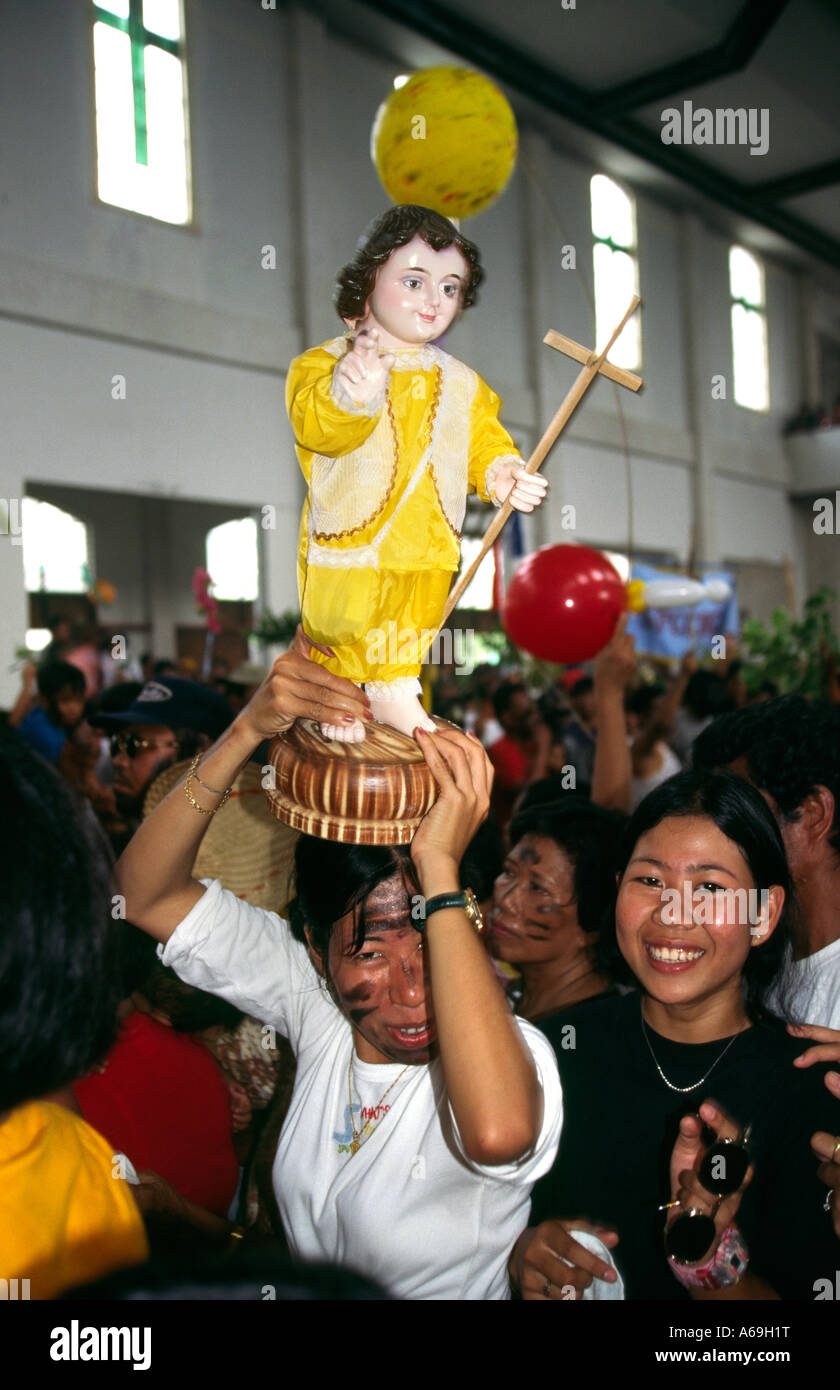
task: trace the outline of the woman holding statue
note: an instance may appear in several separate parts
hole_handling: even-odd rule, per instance
[[[297,1057],[297,1076],[274,1165],[274,1187],[291,1251],[300,1258],[351,1266],[399,1298],[508,1298],[507,1255],[527,1220],[531,1186],[554,1162],[563,1113],[558,1075],[550,1046],[534,1027],[512,1016],[476,928],[473,900],[459,889],[458,868],[463,851],[488,812],[492,770],[479,741],[452,728],[416,736],[440,793],[407,848],[353,846],[301,837],[296,854],[296,898],[288,922],[238,899],[215,882],[197,883],[190,874],[203,833],[234,778],[258,745],[304,715],[336,724],[370,716],[357,686],[306,659],[298,649],[278,659],[268,678],[225,733],[143,823],[117,865],[129,918],[164,944],[163,958],[186,982],[220,995],[288,1037]]]

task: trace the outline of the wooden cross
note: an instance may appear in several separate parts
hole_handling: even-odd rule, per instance
[[[641,377],[614,366],[606,360],[607,354],[640,304],[640,299],[635,295],[601,353],[597,354],[552,330],[545,335],[543,342],[582,364],[582,370],[555,414],[525,466],[528,473],[537,472],[583,396],[599,373],[619,385],[636,392],[643,386]],[[485,556],[503,528],[514,507],[506,501],[491,522],[485,534],[480,551],[449,595],[441,624],[443,626],[468,586]]]

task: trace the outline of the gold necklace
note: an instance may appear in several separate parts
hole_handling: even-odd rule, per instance
[[[373,1131],[370,1127],[370,1119],[366,1120],[361,1130],[357,1130],[353,1122],[353,1107],[351,1085],[352,1064],[354,1052],[354,1048],[351,1042],[351,1050],[348,1068],[348,1084],[349,1120],[352,1133],[350,1148],[351,1157],[357,1153],[362,1143]],[[398,1075],[390,1084],[375,1108],[374,1113],[379,1110],[387,1096],[393,1088],[412,1064],[407,1064]]]
[[[688,1086],[678,1086],[670,1082],[661,1067],[652,1048],[644,1018],[642,1008],[640,1016],[643,1035],[656,1069],[665,1085],[672,1091],[685,1094],[694,1091],[706,1081],[708,1077],[732,1046],[746,1029],[742,1029],[729,1040],[704,1074],[698,1081]]]

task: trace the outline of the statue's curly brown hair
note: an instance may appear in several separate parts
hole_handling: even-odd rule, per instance
[[[416,205],[397,205],[378,217],[363,234],[354,258],[338,272],[335,305],[341,320],[362,318],[373,287],[377,271],[393,252],[419,235],[436,252],[453,245],[463,256],[469,268],[469,274],[462,291],[461,308],[465,309],[475,303],[477,287],[483,277],[478,248],[447,219],[433,210]]]

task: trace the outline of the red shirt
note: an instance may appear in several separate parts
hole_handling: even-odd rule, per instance
[[[491,796],[491,807],[500,825],[503,829],[509,821],[515,801],[527,782],[530,774],[531,763],[526,746],[505,734],[486,750],[495,771],[493,790]]]
[[[74,1090],[85,1120],[112,1144],[115,1152],[125,1153],[137,1170],[146,1169],[158,1173],[186,1197],[220,1216],[226,1216],[239,1181],[239,1167],[232,1143],[232,1123],[228,1091],[218,1066],[203,1045],[136,1010],[121,1025],[116,1043],[109,1054],[104,1071],[75,1083]]]

